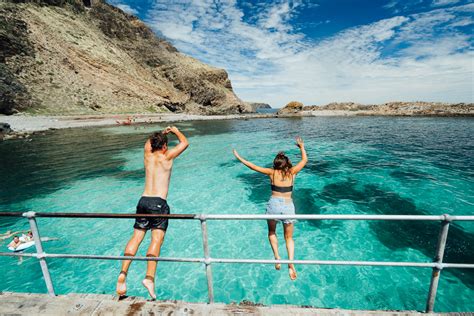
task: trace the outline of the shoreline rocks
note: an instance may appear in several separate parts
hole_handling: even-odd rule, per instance
[[[304,106],[303,103],[296,101],[291,101],[282,108],[276,113],[279,115],[294,115],[299,113],[303,110]]]
[[[302,116],[428,116],[451,117],[459,116],[474,117],[474,103],[457,103],[453,104],[436,102],[427,102],[417,101],[415,102],[390,102],[382,104],[361,104],[352,102],[330,103],[322,106],[316,105],[305,106],[296,108],[294,105],[286,106],[277,112],[279,115]]]

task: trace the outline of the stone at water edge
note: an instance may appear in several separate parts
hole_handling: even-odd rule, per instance
[[[1,137],[12,132],[11,126],[7,123],[1,123],[0,121],[0,137]]]
[[[304,107],[303,103],[296,101],[292,101],[290,102],[277,112],[277,114],[296,114],[300,112],[303,108]]]

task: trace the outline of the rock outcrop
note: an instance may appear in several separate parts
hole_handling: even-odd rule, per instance
[[[317,105],[305,106],[296,111],[294,105],[288,109],[282,108],[278,113],[302,116],[309,115],[364,115],[368,116],[372,115],[387,116],[474,116],[474,104],[460,103],[453,104],[434,102],[392,102],[381,104],[361,104],[350,102],[344,102],[340,103],[330,103],[326,105],[319,106]]]
[[[47,114],[135,113],[164,112],[184,112],[204,114],[221,114],[253,112],[252,107],[238,98],[234,93],[226,71],[209,66],[182,54],[168,42],[157,37],[142,21],[101,0],[86,1],[90,8],[78,0],[12,0],[0,2],[0,114],[10,114],[21,112]]]
[[[10,125],[7,123],[0,123],[0,139],[1,139],[6,135],[12,132]]]
[[[251,107],[254,112],[258,110],[259,109],[272,109],[270,105],[266,103],[252,102],[248,102],[248,103]]]
[[[295,101],[291,101],[277,112],[278,115],[286,115],[297,114],[301,111],[302,111],[304,106],[303,103]]]

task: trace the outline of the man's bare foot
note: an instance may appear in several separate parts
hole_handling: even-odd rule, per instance
[[[275,269],[278,270],[282,269],[281,268],[281,264],[280,263],[276,263],[275,265]],[[282,258],[277,257],[274,259],[279,260]]]
[[[297,275],[296,271],[294,267],[295,266],[291,264],[290,266],[289,264],[289,273],[290,279],[294,281],[295,280],[297,279]]]
[[[148,290],[150,296],[154,301],[156,298],[156,296],[154,286],[154,281],[148,278],[145,278],[142,282],[143,286]]]
[[[122,271],[121,271],[119,275],[117,283],[116,290],[118,296],[121,297],[126,295],[127,288],[126,287],[126,272]]]

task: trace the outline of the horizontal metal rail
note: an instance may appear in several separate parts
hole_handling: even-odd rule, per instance
[[[55,295],[53,285],[45,258],[89,259],[98,260],[127,260],[173,262],[180,262],[203,263],[206,269],[209,303],[214,301],[211,264],[277,264],[326,265],[349,266],[370,266],[432,268],[432,274],[426,308],[426,312],[433,312],[434,304],[441,270],[451,268],[474,269],[474,263],[445,263],[443,260],[450,223],[454,221],[474,221],[474,216],[452,216],[447,214],[439,215],[382,215],[344,214],[278,215],[217,214],[123,214],[101,213],[59,213],[31,212],[0,212],[0,217],[24,217],[28,218],[37,250],[37,253],[30,253],[0,252],[0,256],[19,257],[36,257],[40,262],[42,271],[48,291],[51,295]],[[440,221],[441,225],[435,257],[433,262],[402,262],[331,260],[284,260],[212,258],[210,254],[206,221],[211,220],[283,220],[285,219],[310,220],[354,220],[358,221],[366,220],[401,221]],[[40,236],[35,217],[56,218],[108,218],[113,219],[152,218],[185,219],[200,220],[203,243],[204,258],[158,257],[93,255],[77,254],[45,253],[42,247]]]
[[[377,261],[353,261],[331,260],[286,260],[282,259],[278,260],[258,259],[238,259],[216,258],[209,258],[209,263],[229,263],[252,264],[274,264],[278,263],[282,264],[313,265],[330,265],[353,266],[377,266],[400,267],[412,267],[437,268],[441,269],[450,268],[474,268],[474,264],[455,263],[415,262],[399,262]],[[31,253],[22,253],[0,252],[0,256],[7,256],[45,258],[57,258],[103,260],[127,260],[169,262],[181,262],[202,263],[206,262],[204,258],[159,257],[127,256],[86,255],[78,254],[67,254],[45,253],[41,254]]]
[[[0,212],[0,217],[35,217],[58,218],[116,218],[120,219],[141,218],[157,218],[180,219],[209,220],[267,220],[271,219],[280,220],[290,219],[305,220],[373,220],[396,221],[446,221],[450,222],[455,221],[474,221],[474,216],[467,215],[463,216],[454,216],[445,214],[441,215],[367,215],[351,214],[347,215],[329,214],[295,215],[259,215],[237,214],[128,214],[106,213],[88,213],[28,212]]]

